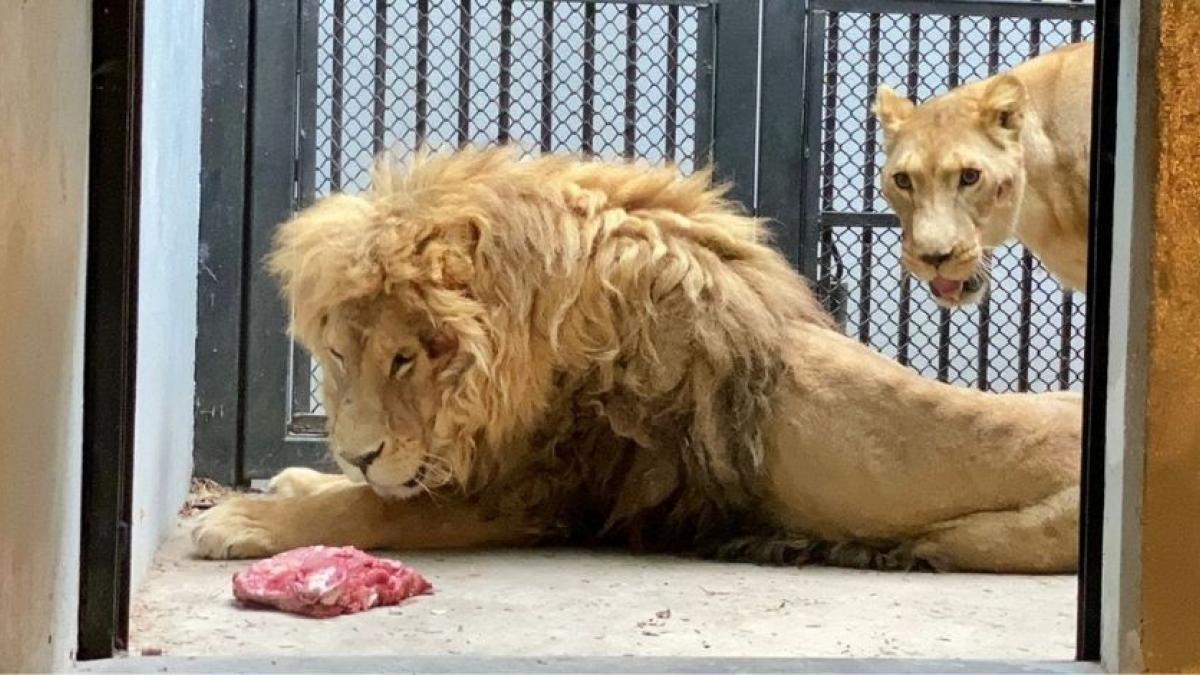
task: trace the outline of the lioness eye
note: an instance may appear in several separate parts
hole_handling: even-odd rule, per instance
[[[394,357],[391,363],[390,373],[390,377],[396,377],[399,372],[412,362],[410,357],[403,354],[397,353]]]
[[[893,179],[897,187],[898,187],[904,190],[910,190],[912,186],[911,178],[908,173],[901,172],[894,174]]]
[[[964,169],[960,175],[960,185],[965,186],[973,185],[978,182],[981,176],[981,172],[976,169]]]
[[[330,348],[330,352],[335,359],[340,363],[343,362],[343,355],[336,350]]]

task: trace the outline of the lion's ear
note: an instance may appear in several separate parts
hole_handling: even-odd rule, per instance
[[[432,280],[443,287],[451,289],[462,289],[468,287],[474,279],[474,259],[479,237],[479,227],[473,222],[458,224],[439,228],[436,234],[422,248]]]
[[[885,135],[890,135],[895,133],[911,115],[915,107],[913,103],[886,85],[880,85],[878,89],[873,110],[881,124]]]
[[[979,107],[980,121],[989,132],[997,134],[1003,138],[1015,138],[1019,133],[1023,124],[1028,96],[1024,84],[1017,78],[1009,73],[997,77],[987,85],[982,94]]]

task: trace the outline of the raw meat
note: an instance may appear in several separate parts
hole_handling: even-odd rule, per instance
[[[416,571],[396,561],[371,556],[353,547],[310,546],[291,550],[257,562],[233,576],[233,594],[241,603],[270,606],[284,611],[322,618],[363,611],[378,606],[395,605],[412,596],[432,594],[433,586]]]

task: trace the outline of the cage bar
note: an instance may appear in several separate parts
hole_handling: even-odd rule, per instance
[[[416,97],[415,146],[420,147],[424,144],[428,136],[428,90],[429,68],[429,0],[418,0],[417,9],[417,43],[416,66],[416,83],[415,87]]]
[[[374,12],[373,66],[374,70],[373,78],[372,151],[376,156],[385,149],[385,139],[387,108],[387,88],[388,0],[376,0]]]
[[[497,129],[497,140],[502,143],[509,142],[511,131],[512,86],[513,0],[500,0],[500,32],[498,112]]]
[[[637,90],[636,86],[638,73],[637,63],[638,49],[637,43],[638,35],[638,6],[634,4],[627,4],[626,11],[625,95],[624,120],[624,148],[623,153],[626,158],[632,159],[636,153],[637,123]]]
[[[679,74],[679,33],[680,29],[679,14],[679,7],[675,5],[668,6],[667,47],[665,122],[664,155],[667,161],[674,163],[676,159],[677,129]]]
[[[343,185],[343,144],[344,122],[344,72],[345,58],[344,53],[345,37],[345,0],[333,0],[333,41],[331,59],[331,84],[330,154],[329,177],[332,191],[340,190]]]
[[[470,141],[471,75],[471,57],[472,29],[471,25],[472,7],[471,0],[459,0],[459,18],[458,71],[457,140],[459,147],[467,145]]]
[[[872,322],[873,262],[874,230],[867,228],[862,230],[860,241],[860,291],[858,337],[864,343],[870,344]],[[864,149],[862,211],[874,212],[876,173],[876,134],[877,120],[870,107],[865,110],[865,126],[866,130]],[[866,86],[869,93],[877,92],[879,81],[880,49],[880,13],[871,13],[869,19]]]

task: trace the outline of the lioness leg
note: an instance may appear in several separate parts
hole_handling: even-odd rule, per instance
[[[1020,573],[1073,573],[1077,566],[1079,492],[1077,487],[1068,487],[1041,501],[1017,510],[982,512],[971,514],[940,523],[912,545],[912,556],[943,570]]]
[[[291,496],[235,497],[211,509],[200,518],[191,534],[197,555],[207,558],[236,558],[261,557],[305,545],[352,545],[364,549],[422,549],[461,548],[488,545],[517,545],[531,543],[537,539],[537,530],[526,520],[510,517],[487,518],[474,505],[425,495],[400,501],[389,501],[381,498],[368,486],[339,478],[325,480],[312,492]]]

